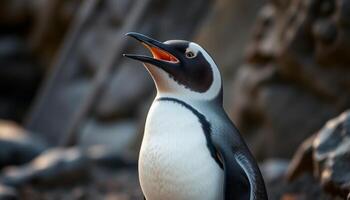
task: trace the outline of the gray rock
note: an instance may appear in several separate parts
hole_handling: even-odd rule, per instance
[[[131,152],[126,152],[125,154],[121,154],[115,151],[115,148],[105,145],[93,145],[86,149],[85,148],[85,153],[88,158],[90,163],[96,165],[105,167],[109,167],[117,170],[117,169],[137,166],[137,158],[135,154],[131,154]]]
[[[0,168],[10,165],[17,165],[26,163],[30,161],[46,149],[46,145],[40,140],[14,123],[13,122],[3,121],[0,120]]]
[[[129,117],[136,113],[135,112],[138,106],[143,100],[143,99],[152,94],[153,85],[149,75],[148,76],[147,72],[140,63],[130,62],[129,61],[123,63],[122,67],[113,76],[112,80],[106,89],[96,107],[95,113],[98,119],[108,119],[112,118]]]
[[[86,177],[87,172],[88,168],[88,160],[82,152],[82,151],[77,148],[64,149],[60,148],[54,148],[56,149],[51,149],[44,152],[31,162],[25,165],[17,167],[8,167],[4,169],[0,177],[0,181],[6,185],[17,186],[21,186],[25,184],[32,183],[42,184],[46,185],[49,184],[70,183],[80,179]]]
[[[117,26],[121,24],[127,14],[130,7],[133,2],[133,0],[109,0],[111,1],[106,1],[106,9],[105,13],[107,14],[108,18],[112,25]]]
[[[0,185],[0,200],[17,200],[18,198],[17,191],[13,188],[3,185]]]
[[[10,36],[8,37],[4,37],[0,38],[0,58],[5,59],[11,58],[22,55],[25,53],[26,47],[24,41],[23,41],[17,37]]]
[[[118,122],[101,122],[90,119],[83,128],[79,140],[79,144],[84,150],[88,150],[93,158],[97,159],[100,157],[104,157],[104,159],[111,158],[122,157],[126,155],[130,150],[131,145],[135,140],[137,136],[137,125],[136,121],[126,120]]]
[[[259,165],[260,169],[265,181],[268,182],[272,182],[278,180],[279,180],[285,176],[285,173],[288,167],[288,160],[276,159],[269,159],[271,160],[267,160],[260,164]]]
[[[38,65],[31,59],[29,50],[25,43],[24,39],[18,36],[13,36],[16,34],[10,34],[6,35],[1,34],[0,37],[0,95],[1,93],[0,102],[0,118],[11,120],[22,121],[24,116],[35,93],[40,81],[41,72]]]
[[[248,33],[253,25],[258,13],[258,11],[262,6],[263,2],[258,0],[237,1],[227,0],[222,0],[220,1],[214,1],[212,6],[211,13],[203,23],[194,39],[197,42],[206,48],[212,55],[223,73],[224,78],[229,78],[227,76],[237,69],[238,65],[241,61],[244,51],[241,51],[251,37]],[[238,30],[237,27],[241,27]]]
[[[116,33],[111,27],[106,26],[102,25],[98,25],[102,27],[99,28],[87,30],[85,34],[82,39],[81,44],[79,47],[78,55],[78,59],[84,70],[89,74],[93,74],[97,72],[101,67],[105,67],[106,64],[105,59],[103,59],[113,46]]]
[[[314,152],[313,156],[314,160],[314,174],[319,178],[321,183],[325,189],[333,193],[338,193],[344,196],[350,192],[350,110],[342,114],[338,117],[334,119],[329,121],[325,126],[318,134],[315,139],[313,143]]]
[[[0,11],[0,25],[6,25],[10,24],[14,26],[17,25],[17,26],[22,24],[21,23],[25,22],[32,18],[31,7],[32,7],[34,3],[33,2],[35,1],[28,2],[24,0],[13,0],[9,1],[3,1],[1,2]]]
[[[69,110],[73,111],[81,102],[81,96],[86,93],[90,90],[90,84],[89,79],[85,78],[81,78],[74,81],[68,86],[67,86],[65,91],[62,91],[62,94],[61,94],[59,99],[62,103],[63,105],[56,108],[52,108],[54,113],[55,112],[59,112],[63,110]]]
[[[350,115],[350,111],[348,111],[343,113],[338,117],[328,121],[324,127],[312,138],[308,139],[299,149],[293,159],[289,168],[288,173],[289,180],[293,180],[303,173],[312,173],[317,178],[324,189],[331,194],[345,198],[350,191]],[[312,165],[311,169],[306,165]]]
[[[324,192],[320,185],[318,184],[316,179],[312,175],[306,174],[289,183],[283,180],[284,179],[275,180],[271,182],[266,181],[267,190],[268,194],[270,200],[342,200],[339,198],[333,197],[328,194]]]

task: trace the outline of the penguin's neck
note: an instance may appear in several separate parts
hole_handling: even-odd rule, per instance
[[[194,97],[190,95],[176,94],[178,93],[168,92],[162,92],[158,90],[157,89],[157,94],[155,98],[155,99],[166,98],[171,98],[179,100],[187,103],[193,105],[202,105],[207,106],[205,105],[216,107],[222,107],[223,103],[222,92],[219,93],[218,96],[213,99],[207,100],[209,99],[202,98],[204,99],[194,98]]]
[[[163,92],[157,91],[157,95],[156,95],[155,99],[167,98],[171,98],[179,100],[186,102],[192,102],[197,101],[187,96],[176,94],[177,93]]]

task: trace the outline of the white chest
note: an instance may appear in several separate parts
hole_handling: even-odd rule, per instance
[[[153,104],[148,115],[145,128],[145,134],[142,143],[139,160],[139,177],[142,189],[145,195],[147,200],[221,200],[223,191],[223,172],[211,156],[207,146],[207,142],[200,123],[197,117],[189,110],[183,106],[175,102],[167,101],[160,101]]]

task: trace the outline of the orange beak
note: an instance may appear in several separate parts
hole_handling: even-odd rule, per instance
[[[149,49],[153,56],[153,58],[157,59],[158,60],[166,61],[171,62],[178,62],[178,59],[169,53],[159,48],[152,46],[147,45],[146,43],[141,43]]]

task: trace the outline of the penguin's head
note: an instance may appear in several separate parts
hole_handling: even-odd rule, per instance
[[[222,83],[220,73],[217,66],[213,60],[203,48],[197,44],[192,42],[181,40],[170,40],[165,42],[161,42],[146,36],[138,33],[131,32],[126,35],[136,39],[146,46],[151,52],[153,56],[149,56],[130,54],[124,54],[124,56],[143,62],[145,66],[151,75],[157,87],[158,95],[164,96],[182,97],[197,100],[209,100],[222,99]]]

